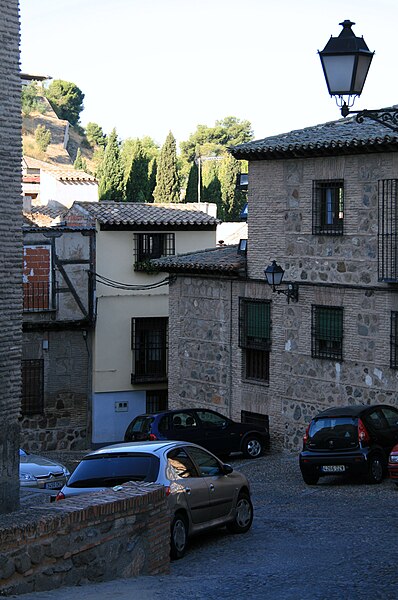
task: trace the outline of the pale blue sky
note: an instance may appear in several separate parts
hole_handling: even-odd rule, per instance
[[[363,94],[356,104],[357,108],[376,108],[398,103],[397,58],[398,1],[393,0],[80,0],[21,0],[21,66],[23,71],[75,82],[85,94],[85,109],[81,115],[82,124],[92,121],[99,123],[107,133],[115,126],[120,138],[150,136],[162,145],[170,129],[179,143],[189,137],[199,123],[213,126],[216,120],[231,115],[251,121],[256,139],[336,119],[340,115],[334,101],[328,94],[317,51],[322,49],[331,35],[338,35],[341,30],[339,22],[349,18],[357,24],[352,28],[356,35],[363,35],[370,50],[376,51]]]

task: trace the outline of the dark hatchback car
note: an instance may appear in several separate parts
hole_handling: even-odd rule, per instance
[[[232,452],[242,452],[248,458],[256,458],[262,454],[264,450],[269,447],[270,438],[268,428],[244,423],[235,422],[221,414],[207,409],[197,408],[195,409],[172,410],[151,414],[146,414],[138,416],[132,421],[125,432],[124,441],[127,442],[149,440],[169,440],[188,441],[202,446],[220,457],[226,457]]]
[[[380,483],[387,471],[388,456],[392,448],[398,441],[398,409],[388,405],[361,406],[336,407],[323,411],[310,421],[303,439],[303,449],[299,457],[299,462],[303,480],[310,485],[316,484],[321,476],[342,474],[365,476],[369,483]]]

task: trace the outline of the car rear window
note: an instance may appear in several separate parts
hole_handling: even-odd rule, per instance
[[[354,417],[323,417],[312,420],[309,430],[309,446],[321,448],[332,449],[352,447],[358,445],[358,420]]]
[[[138,416],[133,420],[129,426],[128,431],[130,433],[134,432],[149,433],[151,429],[151,425],[154,419],[152,416]]]
[[[68,487],[76,488],[105,487],[112,487],[130,481],[152,482],[156,480],[159,472],[159,459],[154,455],[143,453],[122,453],[118,454],[114,453],[110,454],[96,455],[87,457],[80,462],[71,476],[68,482]]]

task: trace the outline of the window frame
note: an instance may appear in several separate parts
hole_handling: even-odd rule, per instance
[[[21,412],[22,416],[30,416],[44,413],[44,359],[23,359],[21,366],[21,376],[22,382],[21,391]]]
[[[343,361],[344,316],[344,311],[343,307],[319,305],[312,305],[311,318],[311,352],[312,358]],[[330,318],[334,315],[334,319],[338,318],[339,323],[333,325]],[[327,324],[321,324],[321,318],[329,317]],[[321,328],[325,329],[323,335],[321,335]]]
[[[134,234],[134,251],[135,269],[140,271],[140,265],[152,259],[175,255],[175,232],[138,232]]]
[[[132,364],[131,383],[159,382],[163,382],[167,381],[168,369],[168,317],[133,317],[131,321],[131,336]],[[157,335],[160,341],[159,345],[153,345],[153,340],[151,347],[150,334],[155,341]],[[160,354],[158,359],[149,357],[151,352]],[[159,363],[159,367],[155,369],[155,363]],[[151,326],[152,325],[157,325],[157,327]],[[149,363],[153,363],[151,367]],[[141,335],[143,339],[142,343]]]
[[[246,380],[251,381],[265,383],[269,383],[271,338],[271,300],[257,299],[239,297],[239,346],[242,350],[243,360],[243,375]],[[265,308],[265,313],[262,317],[259,313],[259,307]]]
[[[390,336],[390,368],[397,370],[398,368],[398,311],[391,311]]]
[[[313,180],[312,197],[312,233],[315,235],[322,235],[339,236],[344,234],[344,180],[338,179],[334,180],[328,179],[326,180]]]

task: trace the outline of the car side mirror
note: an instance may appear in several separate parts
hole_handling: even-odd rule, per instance
[[[233,467],[231,465],[227,464],[223,464],[222,467],[222,472],[224,475],[229,474],[233,472]]]

